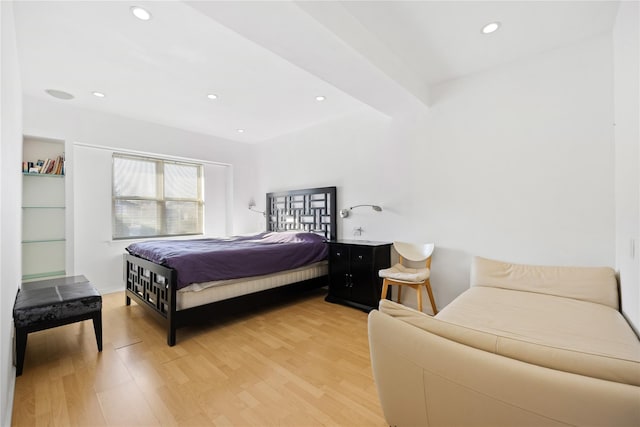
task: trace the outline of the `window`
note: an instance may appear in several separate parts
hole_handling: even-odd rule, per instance
[[[188,163],[113,153],[113,188],[112,192],[113,220],[113,239],[203,234],[203,216],[204,204],[202,187],[203,177],[203,165]]]

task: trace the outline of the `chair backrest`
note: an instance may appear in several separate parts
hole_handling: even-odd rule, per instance
[[[433,252],[434,248],[434,243],[420,244],[404,242],[395,241],[393,245],[397,253],[403,258],[409,261],[419,262],[420,261],[424,261],[430,258]]]

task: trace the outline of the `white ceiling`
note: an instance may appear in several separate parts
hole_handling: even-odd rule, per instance
[[[617,1],[521,2],[450,1],[256,2],[170,2],[18,1],[14,7],[23,88],[25,95],[163,124],[243,142],[262,141],[364,109],[389,116],[410,106],[429,106],[429,86],[490,68],[612,30],[617,10]],[[154,17],[148,22],[139,21],[128,10],[134,4],[147,8]],[[64,90],[76,96],[72,101],[55,100],[45,93],[46,89]],[[481,26],[495,20],[502,22],[501,30],[489,36],[480,33]],[[105,92],[106,98],[93,97],[92,91]],[[207,99],[208,92],[218,94],[216,101]],[[322,103],[315,100],[317,94],[327,97]]]

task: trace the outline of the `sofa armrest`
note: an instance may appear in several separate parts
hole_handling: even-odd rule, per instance
[[[504,336],[504,331],[489,332],[440,319],[439,315],[434,317],[397,303],[385,299],[380,301],[379,310],[384,313],[423,330],[455,342],[492,353],[540,366],[606,380],[640,386],[640,352],[637,341],[629,329],[631,343],[623,348],[627,351],[617,355],[607,355],[586,351],[560,347],[556,345],[531,341],[522,336],[518,338]],[[610,308],[595,304],[594,306],[614,313],[623,321],[619,313]],[[467,294],[478,290],[468,290],[459,299],[463,298]],[[458,313],[467,314],[463,309],[456,307]],[[611,345],[615,342],[609,337]],[[502,290],[498,292],[514,292]],[[483,291],[498,291],[493,289]]]

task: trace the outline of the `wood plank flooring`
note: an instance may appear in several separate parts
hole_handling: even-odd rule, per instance
[[[29,335],[23,375],[16,380],[12,426],[121,426],[132,425],[249,426],[385,426],[372,376],[368,348],[366,312],[326,303],[321,289],[289,302],[254,313],[220,319],[208,324],[178,329],[178,344],[172,348],[166,345],[164,328],[134,304],[125,307],[123,293],[103,295],[103,352],[98,354],[91,322],[87,321],[35,333]]]

